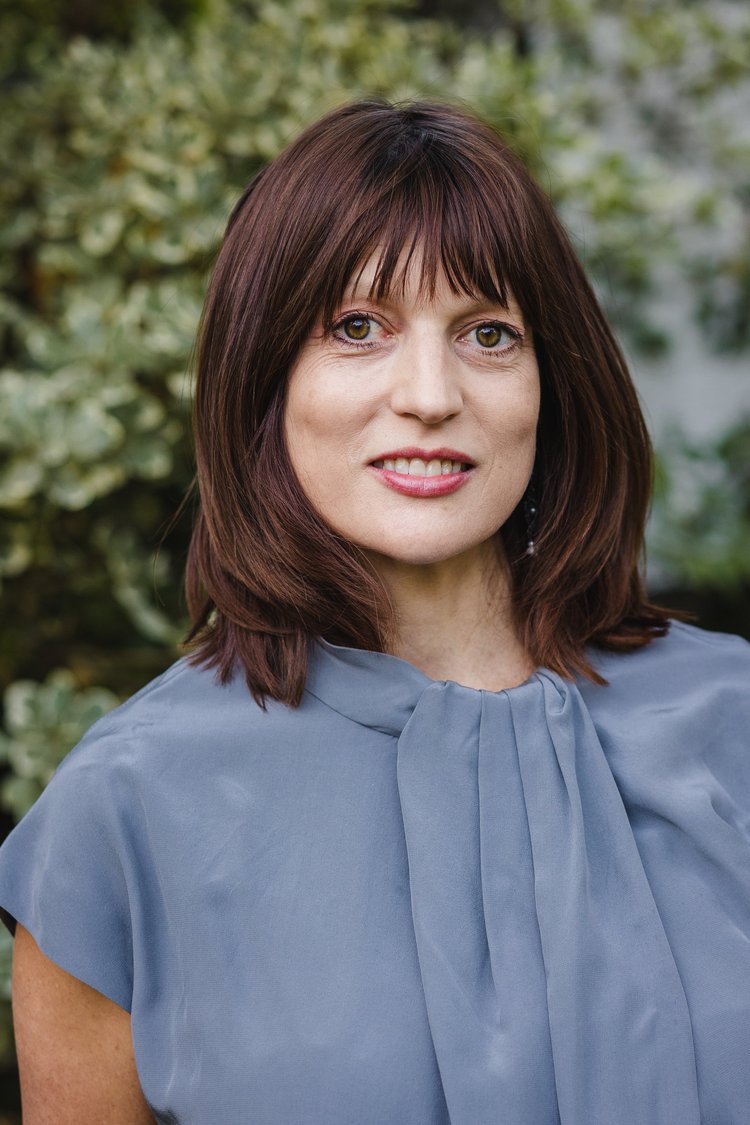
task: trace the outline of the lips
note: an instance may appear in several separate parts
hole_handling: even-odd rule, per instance
[[[428,450],[416,447],[406,447],[386,452],[370,462],[369,468],[386,486],[402,494],[417,497],[441,496],[455,491],[463,486],[473,474],[474,464],[464,452],[446,447]]]

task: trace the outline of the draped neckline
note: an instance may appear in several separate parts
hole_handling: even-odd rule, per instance
[[[563,694],[566,686],[579,681],[569,681],[543,666],[538,666],[521,684],[496,690],[470,687],[453,680],[434,679],[407,660],[388,653],[338,645],[318,637],[312,645],[306,690],[341,715],[363,725],[398,737],[414,711],[421,696],[427,689],[448,687],[479,702],[482,696],[514,698],[539,689],[545,680]]]
[[[395,775],[407,853],[410,902],[429,1023],[450,1119],[457,1122],[490,1121],[490,1106],[503,1105],[505,1119],[567,1125],[596,1121],[602,1125],[662,1125],[667,1121],[698,1125],[700,1118],[693,1036],[686,996],[621,794],[591,711],[577,683],[540,667],[518,686],[493,692],[433,679],[401,657],[318,641],[312,654],[307,691],[339,714],[396,739]],[[609,706],[604,688],[595,710]]]

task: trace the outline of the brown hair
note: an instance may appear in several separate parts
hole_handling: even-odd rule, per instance
[[[528,556],[522,504],[499,530],[509,563],[518,631],[534,662],[568,676],[577,672],[599,680],[583,650],[588,643],[619,651],[639,648],[668,629],[667,611],[648,603],[638,569],[651,487],[651,450],[639,403],[623,357],[553,207],[515,154],[488,126],[456,108],[424,102],[395,107],[376,100],[339,107],[308,128],[248,185],[231,216],[209,287],[199,334],[194,418],[199,506],[186,570],[186,594],[193,625],[187,640],[191,661],[217,668],[223,683],[242,665],[248,686],[261,705],[267,695],[296,706],[304,690],[310,639],[316,636],[354,647],[384,650],[394,618],[387,592],[361,550],[334,532],[311,507],[289,464],[282,427],[287,374],[316,321],[330,322],[349,282],[375,251],[380,255],[372,293],[379,298],[399,282],[398,271],[418,247],[422,287],[430,291],[442,270],[453,288],[503,303],[510,288],[533,332],[542,388],[535,474],[538,510],[535,554]]]

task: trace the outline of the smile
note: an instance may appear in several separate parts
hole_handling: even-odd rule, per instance
[[[426,462],[420,458],[409,458],[402,457],[394,459],[390,458],[374,461],[372,466],[396,472],[403,475],[432,477],[464,471],[470,467],[467,463],[456,460],[446,459],[432,459]]]
[[[466,456],[458,451],[445,449],[425,451],[414,449],[402,449],[382,456],[370,462],[368,468],[388,487],[402,494],[417,497],[441,496],[455,491],[463,486],[473,474],[474,466]]]

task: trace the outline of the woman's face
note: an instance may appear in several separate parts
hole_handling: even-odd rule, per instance
[[[312,506],[337,533],[367,551],[403,563],[430,564],[453,558],[487,541],[509,517],[524,493],[533,466],[540,393],[538,369],[531,335],[513,298],[508,307],[453,293],[443,277],[432,299],[420,299],[414,270],[407,275],[403,293],[378,301],[367,298],[375,264],[371,261],[355,288],[346,292],[330,335],[316,327],[290,372],[285,414],[285,439],[293,468]]]

